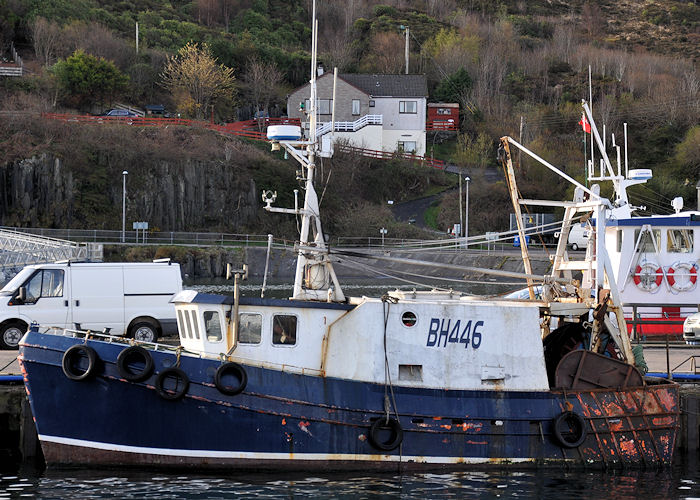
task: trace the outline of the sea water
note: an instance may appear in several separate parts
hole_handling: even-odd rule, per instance
[[[183,474],[110,470],[48,470],[41,473],[23,471],[0,475],[0,498],[83,499],[217,499],[240,498],[289,499],[415,499],[420,500],[448,498],[502,498],[639,500],[700,498],[700,476],[696,464],[680,463],[666,469],[607,471],[566,470],[558,468],[544,468],[529,470],[512,470],[506,469],[453,472],[375,474],[365,473],[343,474],[317,474],[310,470],[308,474],[270,473],[223,474],[202,475],[194,471]]]

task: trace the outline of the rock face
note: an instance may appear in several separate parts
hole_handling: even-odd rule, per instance
[[[5,226],[94,228],[115,229],[121,228],[122,182],[122,170],[128,170],[126,185],[127,224],[131,227],[131,221],[148,221],[150,228],[177,231],[189,230],[238,231],[253,224],[258,210],[257,191],[254,181],[244,168],[220,160],[206,161],[191,160],[150,162],[139,165],[123,165],[110,160],[109,155],[94,155],[92,165],[76,167],[57,157],[46,154],[41,156],[14,162],[0,167],[0,224]]]

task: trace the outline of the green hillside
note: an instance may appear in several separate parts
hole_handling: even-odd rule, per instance
[[[577,124],[581,115],[580,100],[588,97],[588,72],[591,67],[594,112],[598,123],[621,142],[623,122],[629,124],[630,168],[654,168],[654,180],[632,192],[632,201],[658,213],[670,212],[670,199],[681,194],[689,207],[695,204],[695,184],[700,178],[700,7],[695,1],[532,1],[426,0],[378,2],[319,0],[319,60],[328,69],[338,67],[341,72],[401,73],[404,68],[404,26],[410,26],[410,70],[427,75],[432,99],[459,102],[463,118],[457,138],[430,138],[429,153],[463,167],[473,179],[471,198],[475,207],[488,207],[488,212],[469,223],[474,233],[505,228],[510,209],[503,184],[487,182],[482,175],[485,169],[497,168],[496,149],[499,136],[510,135],[584,182],[583,133]],[[12,41],[24,59],[28,74],[21,79],[1,78],[0,110],[99,112],[119,101],[137,106],[162,102],[172,113],[227,122],[250,118],[255,109],[266,108],[272,117],[286,113],[285,95],[308,79],[311,41],[309,0],[157,0],[111,2],[96,0],[0,0],[0,43],[6,58]],[[204,49],[234,76],[230,87],[204,102],[165,84],[168,60],[190,42]],[[572,194],[541,167],[523,159],[520,186],[526,197],[568,197]],[[443,231],[458,219],[456,195],[446,195],[435,219]],[[435,187],[422,182],[401,189],[403,198],[416,197]],[[340,205],[344,189],[334,189],[331,177],[328,204]],[[0,165],[16,158],[18,145],[0,151]],[[357,203],[380,204],[381,197],[367,195]],[[4,126],[0,142],[8,143],[13,131]],[[91,81],[76,80],[75,71],[91,75]],[[139,49],[136,53],[136,22],[139,30]]]

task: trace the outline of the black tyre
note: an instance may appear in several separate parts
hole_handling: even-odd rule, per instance
[[[369,440],[371,445],[377,449],[383,451],[389,451],[393,450],[399,446],[403,439],[403,431],[399,422],[393,418],[380,418],[373,423],[369,431]]]
[[[19,342],[27,329],[26,325],[18,321],[8,323],[1,327],[0,328],[0,349],[18,349]]]
[[[577,413],[570,411],[566,411],[555,418],[553,422],[553,435],[558,445],[567,448],[577,448],[585,441],[587,434],[586,424],[584,419]]]
[[[130,330],[129,336],[140,342],[155,343],[158,337],[158,329],[154,324],[149,322],[143,321],[135,324]]]
[[[62,368],[65,375],[71,380],[80,381],[86,380],[92,376],[96,370],[98,358],[96,351],[92,348],[83,344],[77,344],[66,350],[62,359]]]
[[[139,382],[146,380],[152,374],[154,367],[154,362],[149,352],[141,346],[130,346],[120,352],[117,358],[117,366],[120,376],[128,381]]]
[[[214,380],[215,381],[215,385],[220,392],[227,395],[236,395],[242,392],[245,388],[247,384],[247,374],[244,368],[239,364],[232,362],[228,362],[219,366],[216,372]],[[234,385],[227,385],[225,382],[226,378],[230,378],[232,375],[238,382]]]
[[[178,400],[185,396],[189,388],[189,379],[184,371],[176,367],[169,367],[160,372],[156,380],[155,386],[158,393],[163,399],[174,401]]]

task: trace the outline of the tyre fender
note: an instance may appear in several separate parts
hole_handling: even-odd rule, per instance
[[[155,383],[155,387],[160,397],[167,400],[176,401],[184,397],[188,390],[190,382],[188,377],[182,369],[175,367],[169,367],[159,373]],[[175,390],[171,390],[164,387],[165,381],[169,377],[177,380]]]
[[[556,417],[553,421],[553,436],[558,445],[565,448],[577,448],[584,442],[587,436],[586,422],[579,414],[572,411],[565,411]]]
[[[403,431],[399,422],[399,421],[394,418],[380,418],[374,422],[373,422],[369,430],[368,436],[370,444],[377,449],[383,451],[390,451],[395,449],[402,443],[403,437]],[[391,434],[389,440],[382,440],[378,434],[383,430],[389,430]]]
[[[151,355],[147,350],[140,346],[131,346],[122,350],[117,357],[117,366],[120,376],[125,379],[132,382],[140,382],[145,380],[151,376],[154,368],[154,363]],[[140,362],[143,363],[143,368],[135,369],[131,364]]]
[[[76,381],[83,381],[89,379],[95,372],[99,358],[95,350],[91,347],[84,344],[77,344],[72,346],[64,352],[62,359],[62,369],[65,375],[70,379]],[[83,357],[87,358],[87,367],[83,370],[77,366],[77,362]]]
[[[215,374],[214,382],[217,389],[222,393],[228,395],[236,395],[242,392],[245,388],[247,384],[247,374],[244,368],[239,364],[232,362],[228,362],[219,366]],[[226,374],[234,375],[238,380],[238,384],[233,386],[224,384],[222,379]]]

